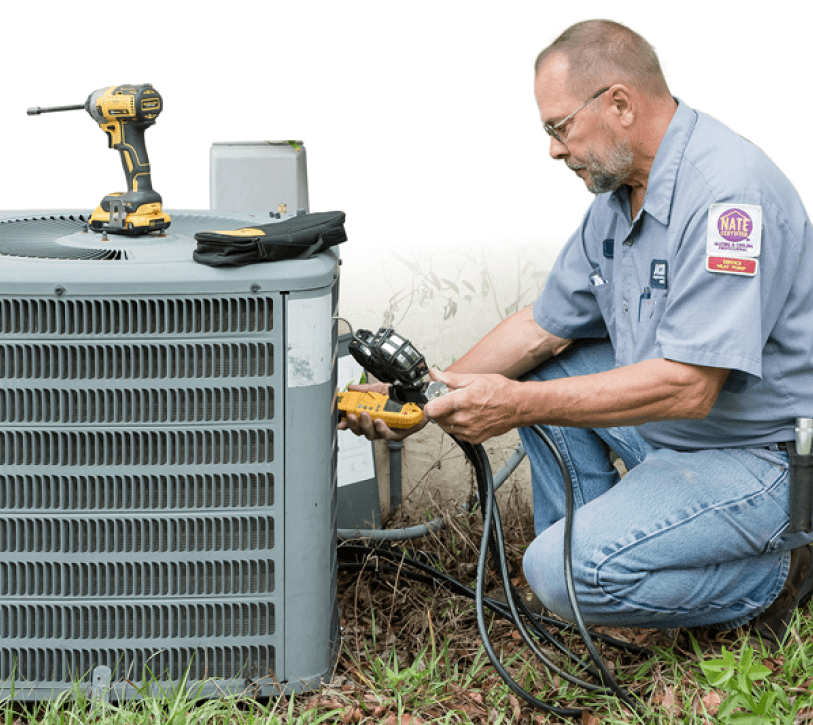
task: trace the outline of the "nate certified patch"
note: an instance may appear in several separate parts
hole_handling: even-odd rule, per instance
[[[711,256],[718,255],[728,257],[759,257],[761,248],[762,212],[760,205],[740,204],[713,204],[709,206],[707,233],[707,254]]]

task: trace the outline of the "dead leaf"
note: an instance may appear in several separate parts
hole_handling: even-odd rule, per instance
[[[655,698],[662,709],[672,716],[676,715],[680,712],[681,708],[680,704],[677,700],[674,687],[672,686],[666,686],[661,696]]]
[[[340,722],[345,724],[352,723],[356,723],[361,721],[363,717],[363,713],[361,709],[357,707],[347,709],[345,713],[341,718]]]
[[[703,703],[711,715],[716,715],[723,700],[721,696],[718,692],[713,690],[703,697]]]
[[[385,725],[423,725],[423,720],[418,715],[406,714],[403,715],[399,718],[396,714],[392,714],[384,721]]]
[[[510,703],[515,721],[519,722],[521,718],[521,711],[520,704],[516,696],[512,695],[509,695],[509,703]]]

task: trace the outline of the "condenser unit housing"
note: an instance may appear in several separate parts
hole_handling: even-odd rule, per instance
[[[269,221],[267,213],[171,212],[172,226],[164,236],[106,238],[87,230],[82,212],[0,212],[0,633],[0,695],[32,700],[48,698],[76,686],[126,699],[150,687],[181,683],[203,697],[226,691],[261,695],[311,688],[332,671],[338,645],[335,544],[335,421],[332,414],[337,341],[338,257],[332,250],[307,259],[216,269],[193,262],[194,232],[238,228]]]

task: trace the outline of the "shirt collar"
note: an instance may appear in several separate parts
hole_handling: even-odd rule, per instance
[[[663,225],[667,225],[669,221],[673,196],[679,167],[689,140],[697,120],[697,113],[677,98],[678,107],[659,146],[649,175],[643,209]],[[628,194],[626,187],[622,187],[613,192],[612,206],[624,208]]]

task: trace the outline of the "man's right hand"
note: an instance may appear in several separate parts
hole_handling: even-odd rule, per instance
[[[391,429],[382,419],[372,419],[368,413],[362,412],[359,416],[352,414],[348,414],[341,418],[338,424],[338,430],[349,430],[358,436],[363,436],[369,440],[383,440],[400,441],[420,430],[427,424],[428,420],[425,415],[421,422],[410,428],[402,429]],[[388,395],[389,385],[382,383],[349,386],[350,390],[378,393],[384,395]]]

